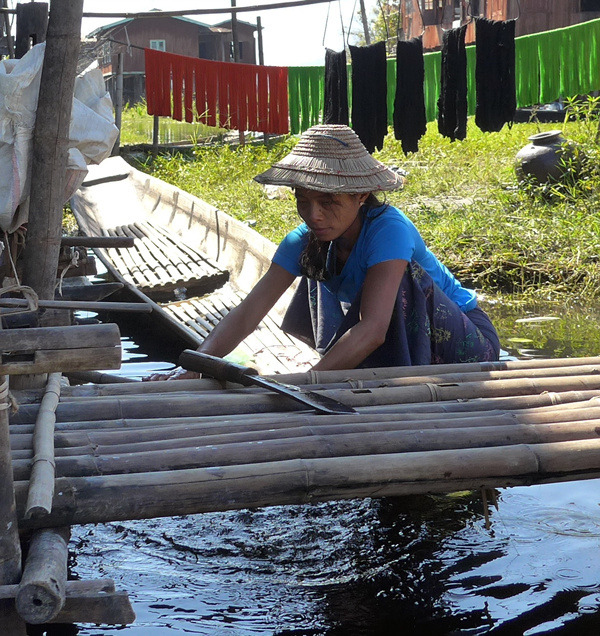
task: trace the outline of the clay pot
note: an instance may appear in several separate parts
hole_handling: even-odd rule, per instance
[[[566,140],[562,135],[562,130],[553,130],[532,135],[528,138],[531,143],[525,146],[517,153],[515,169],[520,181],[528,177],[532,177],[540,183],[560,179],[564,169],[561,160],[567,150]]]

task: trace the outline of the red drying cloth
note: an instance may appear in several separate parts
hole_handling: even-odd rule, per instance
[[[198,119],[207,125],[242,130],[258,131],[274,134],[285,134],[289,132],[288,108],[288,72],[286,67],[268,67],[235,63],[217,62],[145,49],[146,75],[146,95],[148,114],[172,117],[180,121],[184,118],[189,122]]]

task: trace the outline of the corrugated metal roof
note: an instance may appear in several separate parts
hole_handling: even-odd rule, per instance
[[[103,33],[116,27],[130,23],[135,19],[153,19],[151,18],[128,18],[99,27],[90,33],[87,37],[96,37],[98,34]],[[205,28],[210,29],[212,26],[192,19],[181,16],[167,16],[164,18],[171,18],[187,22]],[[163,13],[159,10],[156,10],[157,13]]]

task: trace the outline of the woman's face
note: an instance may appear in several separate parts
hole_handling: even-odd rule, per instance
[[[334,194],[298,188],[295,193],[298,214],[312,231],[317,239],[321,241],[332,241],[338,238],[343,237],[355,241],[360,231],[361,223],[358,213],[361,206],[368,197],[368,193],[354,194]]]

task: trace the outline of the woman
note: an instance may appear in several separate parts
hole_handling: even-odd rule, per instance
[[[412,222],[399,210],[378,200],[374,193],[398,189],[402,182],[400,177],[371,156],[351,129],[342,125],[317,125],[305,132],[292,152],[271,168],[254,178],[258,183],[289,186],[294,189],[298,214],[304,222],[282,241],[267,272],[240,305],[228,314],[206,339],[198,351],[222,357],[233,350],[258,324],[298,276],[303,276],[281,328],[314,346],[323,355],[314,369],[348,369],[360,366],[388,366],[492,360],[498,359],[499,345],[497,334],[488,317],[477,305],[476,293],[463,287],[427,248]]]

